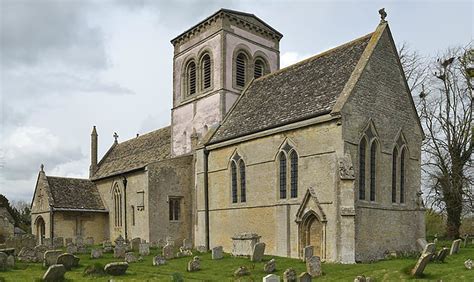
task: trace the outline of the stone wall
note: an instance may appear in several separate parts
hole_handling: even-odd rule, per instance
[[[356,200],[356,260],[363,261],[382,258],[384,251],[414,251],[416,238],[424,237],[424,224],[423,211],[419,205],[420,201],[417,194],[420,190],[420,149],[422,137],[422,133],[418,124],[416,112],[410,100],[410,94],[407,90],[397,60],[396,53],[391,43],[388,31],[385,30],[366,67],[342,111],[343,129],[343,136],[345,143],[345,149],[351,156],[354,163],[358,165],[358,146],[363,130],[368,126],[369,121],[373,122],[380,145],[377,160],[377,177],[376,198],[375,202],[365,200]],[[406,140],[408,151],[406,174],[405,203],[400,204],[398,195],[396,204],[391,202],[392,181],[392,150],[401,131]],[[358,199],[358,166],[356,165],[356,179],[354,189],[354,198]]]
[[[108,213],[98,212],[62,212],[56,211],[53,216],[54,220],[54,237],[73,238],[80,236],[84,238],[89,237],[93,237],[95,242],[102,242],[103,240],[108,238]]]

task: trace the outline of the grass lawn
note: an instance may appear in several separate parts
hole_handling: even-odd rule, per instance
[[[101,259],[91,260],[88,255],[78,255],[81,259],[79,267],[67,272],[65,278],[70,281],[83,281],[88,280],[107,281],[111,279],[118,281],[170,281],[173,273],[180,273],[185,281],[234,281],[233,272],[239,266],[246,266],[250,271],[252,275],[240,279],[240,281],[262,281],[262,277],[266,275],[263,271],[264,262],[270,260],[272,256],[265,256],[263,263],[253,263],[244,258],[235,258],[227,255],[221,260],[212,261],[210,253],[201,254],[201,271],[190,273],[186,272],[186,266],[191,257],[179,258],[167,261],[166,265],[156,267],[152,266],[152,257],[159,253],[159,249],[152,249],[150,256],[144,257],[143,261],[130,264],[126,276],[118,276],[86,277],[82,275],[86,266],[96,263],[100,263],[104,265],[109,262],[116,261],[111,254],[107,254]],[[371,263],[349,265],[326,263],[322,264],[323,275],[314,281],[352,281],[358,275],[370,276],[378,281],[401,281],[405,280],[420,281],[474,281],[474,269],[469,271],[464,266],[464,261],[469,258],[474,259],[474,244],[461,249],[460,253],[453,256],[448,256],[445,263],[431,263],[426,267],[423,277],[416,279],[410,278],[409,271],[417,260],[413,258],[404,258],[387,260]],[[40,263],[17,263],[15,269],[0,273],[0,281],[34,281],[40,279],[46,270]],[[277,268],[276,274],[282,276],[285,269],[292,267],[299,273],[305,271],[305,264],[299,260],[280,257],[275,257]]]

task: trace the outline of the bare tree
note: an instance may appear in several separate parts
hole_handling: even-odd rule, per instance
[[[473,183],[472,158],[474,142],[473,137],[473,106],[472,83],[470,74],[473,62],[472,51],[468,48],[449,49],[442,58],[431,64],[432,74],[428,75],[422,84],[422,90],[419,95],[418,109],[426,137],[422,148],[423,156],[423,171],[428,181],[428,197],[435,206],[447,213],[447,222],[446,231],[449,238],[459,238],[459,230],[463,213],[473,213]]]
[[[427,79],[428,69],[428,65],[425,58],[421,56],[419,52],[411,49],[408,43],[404,42],[398,48],[398,53],[408,84],[409,88],[412,93],[417,92],[425,82]]]

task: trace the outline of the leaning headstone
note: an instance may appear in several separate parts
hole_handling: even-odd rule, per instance
[[[431,255],[431,259],[435,259],[434,258],[436,251],[436,245],[433,243],[429,243],[427,244],[426,245],[424,249],[423,248],[422,254],[429,254]]]
[[[139,246],[141,242],[141,239],[138,237],[134,238],[130,241],[131,245],[132,251],[139,251]]]
[[[61,264],[56,264],[50,266],[43,276],[43,281],[52,281],[50,282],[56,281],[60,281],[64,280],[64,276],[66,272],[66,268]]]
[[[78,252],[77,246],[75,244],[69,243],[66,248],[66,252],[68,253],[75,254]]]
[[[421,252],[424,249],[427,243],[426,239],[424,238],[418,238],[416,242],[419,249]]]
[[[251,257],[251,261],[254,262],[260,262],[263,258],[263,257],[265,250],[265,243],[261,242],[260,243],[256,243],[253,249],[253,251]]]
[[[92,237],[87,237],[85,240],[85,245],[90,246],[94,245],[94,238]]]
[[[454,240],[451,247],[450,251],[450,255],[457,254],[459,251],[460,246],[461,242],[461,239],[456,239],[458,240]]]
[[[37,257],[37,261],[39,262],[43,261],[44,257],[44,253],[49,249],[44,245],[37,245],[39,246],[35,246],[34,249],[35,252]]]
[[[0,270],[5,270],[9,267],[7,267],[7,263],[8,255],[2,252],[0,252]]]
[[[321,275],[321,261],[319,256],[312,256],[312,257],[307,259],[306,262],[306,269],[309,274],[313,277],[316,277]]]
[[[166,259],[161,256],[155,256],[153,259],[153,266],[158,266],[166,264]]]
[[[296,282],[297,280],[297,274],[295,270],[291,268],[287,269],[286,269],[283,274],[283,281],[286,282]]]
[[[473,261],[470,259],[469,259],[465,261],[464,264],[465,268],[469,270],[471,270],[473,267]]]
[[[411,274],[414,276],[420,276],[423,272],[426,266],[430,260],[431,254],[425,254],[421,255],[417,262],[415,266],[411,271]]]
[[[162,252],[163,257],[168,260],[173,258],[174,257],[173,252],[173,246],[167,244],[167,245],[163,247]]]
[[[268,274],[267,276],[263,277],[262,282],[280,282],[280,277],[278,275],[272,274]]]
[[[207,248],[205,246],[199,245],[201,246],[197,246],[196,249],[199,253],[203,253],[207,252]]]
[[[51,251],[46,251],[44,254],[43,265],[44,267],[48,267],[52,265],[56,264],[57,258],[64,252],[61,250],[49,250]]]
[[[223,247],[221,246],[217,246],[213,248],[212,249],[212,259],[215,260],[222,259],[223,257]]]
[[[124,257],[124,259],[127,263],[131,263],[139,261],[138,260],[138,259],[134,254],[133,252],[127,252]]]
[[[312,278],[310,274],[306,272],[304,272],[299,275],[299,282],[311,282]]]
[[[435,258],[436,261],[444,262],[444,261],[449,253],[449,249],[445,247],[441,249],[437,254]]]
[[[125,246],[116,245],[116,247],[114,249],[114,258],[124,258],[125,256],[126,251],[127,251],[125,247]]]
[[[127,269],[128,269],[128,263],[126,262],[114,262],[112,263],[107,263],[109,264],[105,265],[104,270],[107,274],[115,276],[123,275],[125,274]]]
[[[102,249],[92,249],[91,252],[90,258],[93,259],[95,259],[102,258],[103,254],[103,253]]]
[[[140,243],[139,246],[139,254],[142,256],[148,256],[150,253],[150,247],[149,243]]]
[[[7,257],[6,264],[7,268],[14,268],[15,264],[15,257],[12,255],[11,255]]]
[[[24,262],[35,262],[39,261],[37,259],[36,253],[34,249],[30,247],[23,247],[20,251],[18,255],[18,260]]]
[[[239,268],[234,271],[234,276],[239,277],[250,275],[250,273],[246,266],[240,266]]]
[[[195,256],[192,260],[188,262],[187,269],[188,272],[194,272],[200,270],[200,258],[197,256]]]
[[[65,270],[70,270],[76,264],[75,261],[75,256],[71,254],[65,253],[58,256],[56,264],[62,264],[67,269]]]
[[[307,246],[303,248],[303,262],[306,262],[307,259],[313,256],[314,251],[314,247],[312,246]]]
[[[276,271],[276,263],[274,258],[272,258],[272,259],[264,264],[264,272],[267,273],[272,273]]]

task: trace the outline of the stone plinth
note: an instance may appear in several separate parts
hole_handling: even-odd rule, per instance
[[[232,255],[237,256],[247,256],[252,255],[254,247],[259,241],[261,237],[258,234],[254,233],[240,233],[242,234],[237,234],[232,237],[233,245],[232,251]]]

